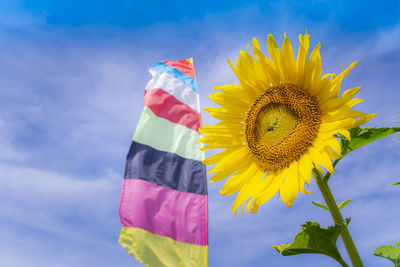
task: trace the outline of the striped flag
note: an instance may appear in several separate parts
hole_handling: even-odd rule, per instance
[[[152,77],[146,87],[144,98],[144,109],[139,120],[127,158],[125,174],[122,187],[119,210],[122,226],[119,242],[128,252],[144,264],[151,267],[197,267],[208,266],[208,214],[207,187],[205,167],[201,162],[204,158],[204,152],[200,151],[201,144],[195,144],[200,138],[198,131],[201,124],[198,89],[192,58],[178,61],[164,61],[157,63],[149,70]]]

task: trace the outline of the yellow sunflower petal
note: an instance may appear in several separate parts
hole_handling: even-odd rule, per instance
[[[331,173],[333,174],[334,172],[333,166],[331,161],[329,157],[325,151],[317,151],[315,148],[311,147],[310,149],[310,153],[316,168],[323,173],[326,173],[320,168],[320,164],[322,166]]]
[[[282,69],[284,74],[286,78],[286,82],[292,82],[292,83],[296,82],[297,74],[297,69],[292,47],[290,40],[287,37],[285,32],[284,42],[283,40],[281,55],[280,62],[282,62]]]
[[[322,111],[327,111],[334,110],[343,105],[352,99],[352,98],[361,88],[362,87],[358,87],[347,90],[340,98],[338,98],[331,99],[322,104],[321,102],[321,107]]]
[[[305,195],[310,194],[312,194],[312,191],[306,190],[308,189],[305,189],[304,185],[305,185],[304,183],[302,184],[299,183],[299,192],[300,192]]]
[[[213,135],[217,135],[231,137],[236,137],[240,138],[242,130],[242,125],[239,124],[237,125],[225,123],[218,123],[218,124],[211,126],[203,126],[199,128],[199,133],[204,135],[208,134]]]
[[[210,173],[221,171],[225,169],[238,169],[242,167],[244,165],[250,163],[249,158],[251,158],[251,153],[248,147],[246,146],[239,146],[231,148],[230,154],[224,156],[221,160],[219,160],[218,164],[209,170],[209,174]]]
[[[257,175],[259,176],[263,175],[264,171],[259,168],[254,164],[248,164],[247,166],[243,167],[237,172],[230,177],[225,183],[223,187],[220,191],[221,195],[230,195],[237,192],[241,188],[251,179],[253,179],[253,177]]]
[[[296,199],[298,192],[299,183],[298,176],[297,162],[295,160],[289,167],[286,174],[286,177],[280,188],[279,192],[283,202],[289,207],[291,207],[292,202]]]
[[[250,178],[247,183],[243,185],[235,199],[232,208],[232,210],[235,215],[237,214],[237,210],[241,205],[242,213],[244,213],[244,210],[243,210],[245,202],[246,202],[255,194],[259,192],[259,187],[263,180],[265,174],[261,170],[257,172],[257,175],[253,176],[251,180]],[[252,168],[255,168],[260,169],[256,166],[252,164]]]
[[[260,64],[263,71],[265,75],[269,78],[270,82],[276,83],[279,79],[279,72],[277,72],[271,61],[261,52],[259,44],[257,39],[253,37],[253,52],[256,58]]]
[[[285,174],[282,170],[277,172],[271,172],[267,173],[259,192],[251,199],[254,201],[249,202],[248,209],[249,209],[251,213],[256,213],[258,209],[258,207],[265,203],[273,197],[278,191],[285,177],[286,172]]]
[[[214,93],[209,95],[210,99],[221,106],[233,109],[237,109],[240,113],[242,110],[244,114],[248,110],[248,106],[252,103],[246,99],[241,99],[236,97],[230,96],[221,92],[216,92]]]
[[[311,157],[309,153],[307,153],[303,155],[303,156],[300,160],[298,168],[298,173],[299,171],[300,175],[305,182],[310,183],[311,181],[311,174],[312,170],[314,167]]]
[[[325,123],[326,122],[331,122],[339,120],[342,120],[348,117],[356,118],[354,116],[350,114],[351,110],[351,106],[350,106],[347,104],[345,104],[338,108],[339,109],[332,110],[326,113],[323,119]]]
[[[335,98],[339,95],[340,91],[341,83],[344,77],[347,76],[351,69],[355,67],[358,63],[357,62],[353,62],[347,69],[344,69],[343,64],[342,66],[343,70],[342,73],[335,77],[332,81],[332,86],[330,90],[326,93],[329,93],[330,97],[329,98],[335,97]]]
[[[197,141],[197,143],[211,144],[215,144],[215,145],[219,144],[224,147],[230,147],[239,145],[243,144],[243,142],[240,138],[236,139],[231,138],[231,139],[228,138],[215,135],[207,135],[209,136],[204,136]]]
[[[353,99],[348,102],[347,103],[348,106],[353,107],[355,105],[360,103],[364,101],[363,99]]]
[[[254,100],[254,96],[249,92],[240,86],[235,85],[231,84],[221,86],[217,85],[213,87],[213,90],[221,89],[224,93],[230,96],[235,96],[241,99],[247,100],[251,102]]]
[[[355,122],[353,127],[356,127],[366,123],[371,119],[377,115],[378,114],[365,114],[367,115],[363,116]]]
[[[303,194],[311,194],[312,192],[305,189],[305,185],[306,183],[310,183],[310,172],[311,174],[312,167],[308,170],[305,177],[304,178],[303,174],[300,169],[300,164],[302,163],[301,160],[298,164],[298,170],[297,168],[298,174],[298,178],[299,182],[298,183],[299,187],[299,191]]]
[[[326,147],[324,149],[325,151],[331,159],[336,160],[341,158],[342,156],[341,154],[336,152],[337,151],[332,150],[332,148]]]
[[[320,88],[319,88],[322,71],[321,59],[320,52],[320,47],[321,47],[320,43],[318,43],[313,50],[310,56],[310,67],[309,71],[310,75],[309,76],[308,82],[309,83],[304,86],[309,89],[309,91],[310,95],[314,96],[318,93]]]
[[[303,177],[302,172],[301,174],[299,167],[298,170],[298,178],[299,182],[298,183],[299,189],[298,189],[300,193],[307,195],[305,194],[310,194],[313,192],[308,190],[305,187],[306,184],[310,183],[310,179]],[[308,176],[310,176],[311,169],[310,172],[309,171]],[[300,165],[300,164],[301,163],[297,164]]]
[[[327,146],[328,146],[333,149],[338,153],[340,153],[341,149],[339,141],[334,137],[332,136],[328,138],[323,140],[324,139],[317,138],[315,142],[315,147],[320,148],[318,149],[322,150]]]
[[[319,131],[322,133],[325,132],[330,132],[334,130],[339,128],[342,123],[342,121],[335,121],[331,122],[321,123]]]
[[[324,140],[328,139],[332,137],[336,134],[338,133],[342,135],[349,141],[351,141],[350,132],[346,129],[336,129],[331,131],[325,132],[320,132],[319,137],[320,138]]]
[[[299,45],[297,57],[296,61],[297,71],[297,80],[296,84],[297,84],[302,87],[304,80],[304,75],[308,70],[309,65],[308,61],[309,45],[309,36],[310,35],[306,34],[304,36],[300,34],[299,37],[299,41],[300,45]]]
[[[280,76],[281,79],[282,77],[282,76],[280,64],[280,60],[281,56],[280,55],[280,51],[278,46],[275,41],[274,37],[270,34],[269,34],[267,38],[267,48],[268,50],[275,68]]]
[[[222,171],[218,172],[215,173],[209,180],[209,182],[218,182],[225,179],[237,171],[239,170],[236,167],[234,170],[230,169],[226,169]]]
[[[228,156],[232,153],[236,152],[238,149],[238,147],[234,147],[230,148],[227,148],[227,149],[220,152],[203,160],[202,162],[205,164],[214,164],[218,163],[222,159],[227,156]]]
[[[239,80],[240,86],[246,90],[251,96],[255,98],[257,95],[257,90],[253,88],[251,81],[251,80],[252,79],[247,77],[247,73],[239,72],[238,68],[233,66],[229,59],[227,61],[230,66],[235,73]],[[239,60],[238,58],[237,61]]]
[[[236,111],[238,110],[229,110],[225,108],[213,107],[207,107],[203,109],[208,112],[211,116],[217,119],[224,121],[235,121],[239,123],[244,120],[245,114],[246,113],[238,112]]]
[[[247,53],[243,51],[240,51],[240,61],[238,61],[238,68],[241,68],[241,72],[247,73],[247,76],[249,80],[250,80],[252,84],[252,88],[256,91],[256,94],[259,94],[265,91],[265,90],[268,86],[270,82],[270,80],[268,76],[267,77],[261,68],[261,66],[254,59],[253,57],[252,57]]]

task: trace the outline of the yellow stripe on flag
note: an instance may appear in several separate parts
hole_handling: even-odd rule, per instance
[[[160,236],[139,228],[123,226],[120,235],[119,243],[127,250],[127,252],[147,266],[152,267],[208,267],[208,246],[203,246],[185,243],[176,241],[168,237]]]

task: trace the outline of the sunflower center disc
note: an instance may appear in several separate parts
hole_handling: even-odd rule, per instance
[[[274,146],[280,143],[288,136],[294,131],[298,123],[299,118],[296,113],[291,110],[288,106],[283,104],[272,103],[262,108],[257,117],[255,124],[255,133],[257,142],[262,143],[269,146]]]
[[[249,109],[247,115],[245,122],[245,136],[246,142],[260,165],[267,170],[272,171],[278,170],[288,166],[294,161],[298,160],[311,146],[318,134],[319,126],[321,123],[321,114],[317,100],[309,95],[301,88],[293,84],[282,84],[276,86],[270,87],[263,95],[259,96]]]

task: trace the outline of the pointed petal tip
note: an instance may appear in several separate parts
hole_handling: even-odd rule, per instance
[[[275,40],[272,34],[268,34],[267,39],[267,43],[271,42],[274,43],[275,43]]]
[[[231,195],[226,192],[226,188],[224,189],[223,187],[220,191],[220,195],[223,196],[228,196]]]
[[[246,55],[248,52],[248,50],[250,46],[250,44],[248,44],[245,51]]]
[[[206,165],[209,164],[209,158],[206,158],[201,161],[201,162]],[[210,172],[211,171],[207,172],[210,173]]]
[[[256,200],[251,206],[249,212],[252,214],[256,214],[258,210],[259,206],[256,202]]]

